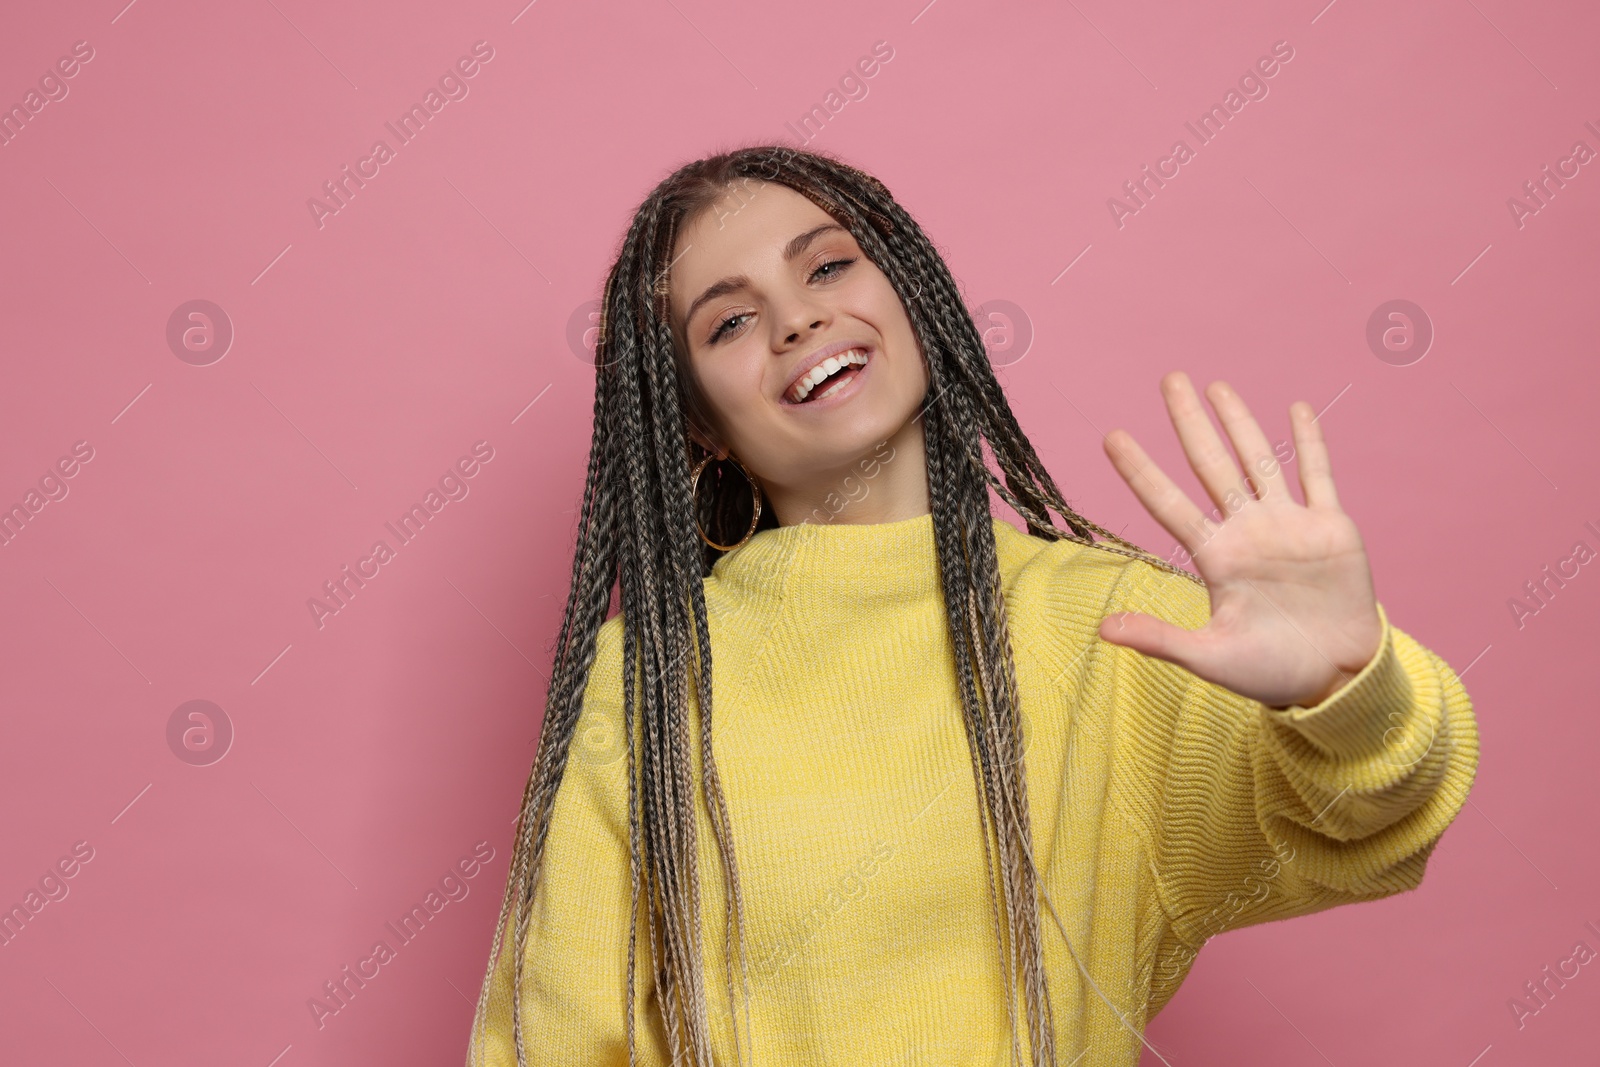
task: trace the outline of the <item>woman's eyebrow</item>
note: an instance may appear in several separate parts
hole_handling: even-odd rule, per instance
[[[749,285],[749,278],[743,274],[726,277],[714,283],[701,293],[690,306],[684,318],[686,323],[692,320],[697,310],[705,303],[738,290]],[[816,238],[831,232],[849,232],[835,222],[827,222],[800,234],[790,240],[784,250],[784,261],[790,261],[803,254]]]

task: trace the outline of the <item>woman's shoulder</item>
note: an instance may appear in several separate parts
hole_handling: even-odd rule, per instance
[[[609,616],[599,628],[596,639],[596,652],[597,658],[604,653],[621,656],[623,617],[620,609]]]
[[[1042,623],[1046,632],[1059,632],[1064,625],[1069,629],[1097,628],[1101,618],[1116,611],[1136,611],[1157,615],[1192,626],[1202,625],[1209,610],[1209,596],[1195,581],[1149,560],[1132,557],[1097,544],[1089,544],[1066,537],[1051,540],[1023,531],[1000,519],[995,519],[996,552],[1009,611],[1021,621],[1032,619]]]
[[[994,518],[996,552],[1003,583],[1009,585],[1023,579],[1034,582],[1065,578],[1093,584],[1112,585],[1131,578],[1130,569],[1148,568],[1152,571],[1161,570],[1152,563],[1112,551],[1100,544],[1089,544],[1065,535],[1053,540],[1023,530],[1002,519]]]

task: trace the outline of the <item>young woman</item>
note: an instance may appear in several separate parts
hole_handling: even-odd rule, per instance
[[[876,179],[825,155],[767,145],[719,154],[674,172],[640,206],[606,282],[596,360],[594,430],[572,576],[540,737],[468,1054],[471,1067],[536,1064],[850,1065],[899,1063],[1136,1065],[1146,1023],[1174,994],[1204,942],[1221,931],[1412,890],[1474,780],[1479,749],[1470,700],[1448,665],[1390,622],[1377,602],[1360,534],[1340,508],[1311,406],[1292,404],[1294,453],[1278,457],[1237,393],[1219,381],[1206,389],[1239,460],[1232,459],[1184,374],[1162,378],[1164,400],[1189,461],[1218,509],[1207,517],[1122,430],[1104,440],[1110,462],[1197,567],[1200,578],[1115,536],[1071,510],[1015,420],[949,269],[917,223]],[[1026,533],[992,516],[989,490],[1025,520]],[[1305,505],[1295,502],[1280,461],[1296,459]]]

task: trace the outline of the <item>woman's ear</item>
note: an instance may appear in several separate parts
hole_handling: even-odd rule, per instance
[[[690,438],[697,444],[720,459],[728,457],[728,451],[705,433],[695,422],[690,421]]]

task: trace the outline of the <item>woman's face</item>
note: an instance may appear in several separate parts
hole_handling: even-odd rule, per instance
[[[882,487],[898,486],[898,510],[915,514],[913,484],[926,485],[919,413],[929,385],[924,358],[901,300],[886,276],[863,252],[848,231],[808,199],[782,184],[753,181],[735,190],[680,229],[668,278],[674,333],[709,411],[709,426],[696,427],[695,438],[715,451],[730,452],[759,479],[784,526],[801,520],[849,477],[861,478],[859,462],[885,440],[894,445],[897,471]],[[823,354],[836,352],[845,361],[839,372],[814,385],[804,402],[795,402],[795,380]],[[881,499],[843,521],[867,522],[889,502]],[[865,365],[852,365],[845,353],[866,357]]]

